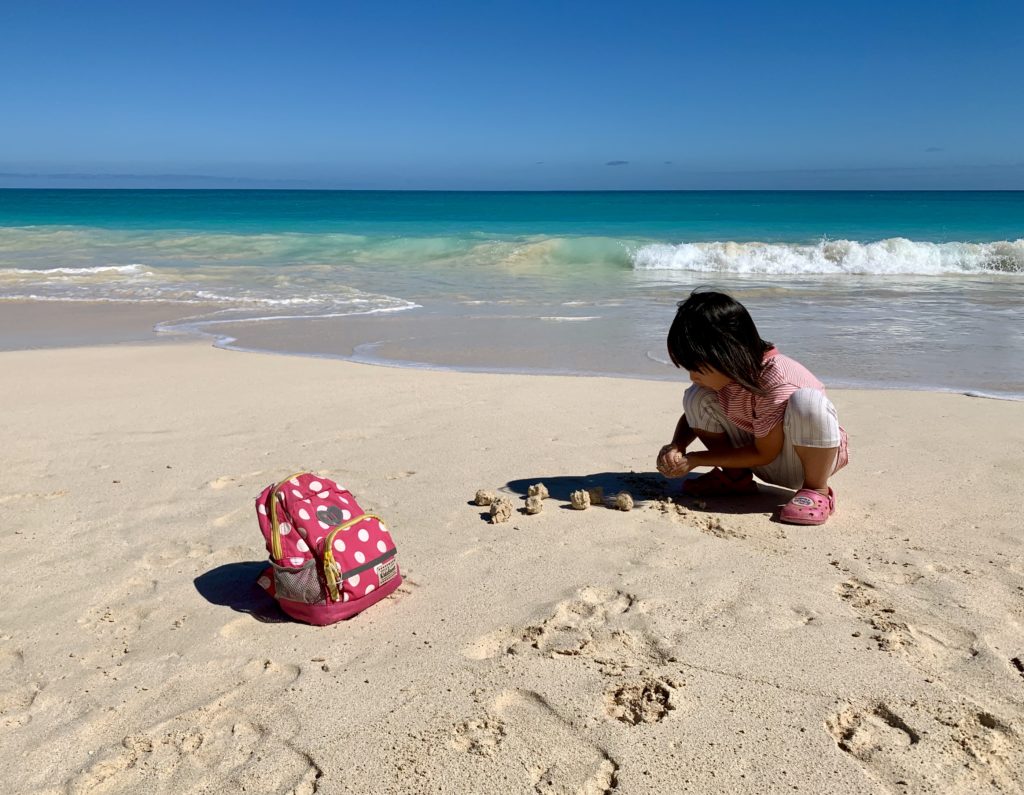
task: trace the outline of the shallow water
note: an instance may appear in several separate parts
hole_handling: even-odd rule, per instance
[[[762,333],[831,385],[946,389],[1024,398],[1024,193],[675,193],[499,194],[183,191],[0,191],[0,297],[52,301],[172,302],[182,320],[160,325],[162,331],[212,334],[238,347],[333,356],[385,363],[478,369],[678,378],[664,352],[664,337],[676,304],[696,285],[728,290],[749,307]]]

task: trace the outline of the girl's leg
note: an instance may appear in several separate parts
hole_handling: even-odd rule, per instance
[[[834,470],[839,445],[829,448],[794,446],[794,450],[802,465],[803,471],[803,488],[812,489],[828,497],[828,481]]]
[[[754,471],[760,478],[770,483],[794,489],[807,488],[828,496],[828,482],[835,469],[840,439],[839,423],[834,407],[825,395],[817,390],[806,388],[795,391],[789,398],[784,420],[785,441],[782,451],[775,461]]]
[[[835,409],[825,395],[813,389],[801,389],[790,396],[784,421],[786,440],[784,447],[789,449],[799,468],[799,477],[795,478],[801,485],[799,490],[780,511],[779,518],[784,522],[802,525],[819,525],[825,523],[836,508],[834,495],[827,482],[835,468],[841,437]]]
[[[724,415],[715,392],[709,389],[693,385],[685,391],[683,403],[688,422],[698,438],[708,450],[728,449],[750,443],[753,437],[736,426]],[[756,493],[751,470],[732,468],[712,471],[684,483],[684,491],[695,496],[711,496],[716,493]],[[724,473],[725,483],[720,482]]]

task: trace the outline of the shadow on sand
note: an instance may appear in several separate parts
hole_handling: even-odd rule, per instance
[[[267,623],[279,623],[288,622],[292,620],[282,611],[275,600],[268,595],[257,585],[256,580],[268,565],[266,561],[250,561],[221,565],[195,578],[194,584],[198,592],[210,603],[229,607],[235,611],[249,614],[259,621]]]
[[[658,472],[600,472],[583,475],[567,475],[539,476],[507,482],[506,488],[523,497],[527,495],[529,486],[541,482],[545,484],[552,499],[568,503],[572,492],[581,489],[602,488],[607,498],[621,491],[628,491],[637,502],[656,500],[670,500],[696,512],[731,514],[769,513],[776,522],[779,508],[794,494],[792,490],[758,482],[759,494],[739,497],[713,497],[698,499],[681,493],[681,481],[667,479]],[[695,478],[701,473],[691,473],[690,478]]]

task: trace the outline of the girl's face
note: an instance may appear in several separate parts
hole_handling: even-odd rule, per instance
[[[708,388],[717,392],[732,382],[732,379],[711,366],[706,365],[699,370],[688,370],[691,381],[699,386]]]

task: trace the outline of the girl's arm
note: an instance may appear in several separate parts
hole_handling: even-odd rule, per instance
[[[691,428],[684,413],[678,420],[672,440],[672,444],[681,452],[685,452],[686,448],[697,438],[695,433]]]
[[[766,465],[775,459],[781,451],[784,441],[783,423],[779,422],[766,436],[754,439],[754,443],[741,447],[689,453],[685,456],[688,471],[696,466],[704,466],[730,468],[751,468]]]

